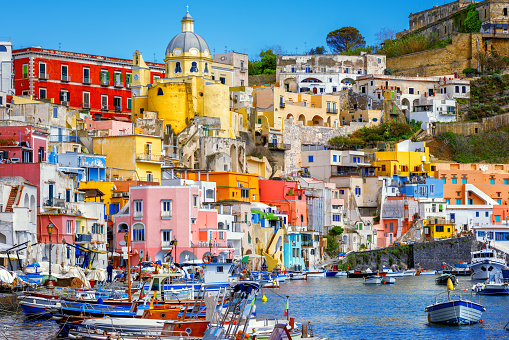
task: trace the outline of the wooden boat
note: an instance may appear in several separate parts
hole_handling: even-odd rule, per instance
[[[403,276],[415,276],[417,272],[415,269],[409,269],[411,270],[407,270],[403,271]]]
[[[377,273],[379,274],[372,272],[348,272],[347,275],[348,278],[364,278],[364,277],[376,275],[384,277],[388,273],[383,272]]]
[[[375,275],[371,275],[373,276],[368,276],[364,277],[364,284],[381,284],[383,279],[381,276]]]
[[[460,296],[451,296],[448,292],[445,297],[440,300],[436,297],[434,303],[423,310],[428,313],[428,321],[431,323],[438,323],[450,325],[469,325],[477,323],[481,319],[482,313],[485,309],[481,304],[465,299]]]
[[[326,275],[326,271],[324,270],[322,271],[306,271],[304,272],[308,278],[315,277],[325,277]]]
[[[435,275],[437,271],[435,270],[421,270],[420,273],[420,275]]]
[[[58,308],[60,305],[60,301],[59,299],[39,297],[37,296],[25,296],[19,303],[25,315],[30,316],[38,316],[51,317],[51,313],[50,313],[49,309],[54,308]]]
[[[457,285],[458,284],[458,280],[455,275],[449,274],[443,274],[441,275],[435,279],[435,283],[438,285],[447,285],[448,279],[451,279],[451,281],[453,285]]]

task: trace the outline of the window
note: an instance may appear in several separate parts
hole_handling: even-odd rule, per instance
[[[221,84],[225,84],[226,82],[226,78],[224,77],[220,77],[220,82]]]
[[[24,79],[28,78],[28,64],[24,64],[22,67],[23,73],[23,78],[26,78]]]
[[[495,232],[495,240],[498,241],[509,241],[509,232]]]
[[[167,245],[171,242],[171,230],[161,230],[161,241]]]
[[[73,233],[72,226],[72,222],[74,221],[70,220],[67,220],[66,223],[67,234],[71,234]]]
[[[476,217],[480,217],[480,212],[476,212]]]
[[[198,195],[193,195],[193,206],[196,207],[198,206]]]
[[[83,83],[90,83],[90,69],[88,68],[83,68]]]
[[[245,80],[241,80],[241,86],[245,86],[244,81]]]
[[[125,77],[126,87],[130,87],[130,85],[132,82],[132,74],[128,73],[126,73]]]
[[[462,93],[466,93],[466,86],[462,86]]]
[[[340,222],[341,219],[340,218],[341,215],[335,214],[333,214],[333,221]]]
[[[473,199],[468,199],[468,205],[473,205]]]
[[[326,107],[327,105],[327,113],[330,113],[331,112],[330,108],[331,110],[331,105],[330,104],[332,103],[328,102],[327,101]]]
[[[496,179],[492,178],[490,180],[490,185],[494,185],[495,184],[495,180]]]
[[[443,183],[444,185],[447,184],[446,178],[442,178]]]
[[[47,96],[47,90],[44,88],[39,88],[39,99],[45,99]]]
[[[67,203],[71,202],[71,191],[70,189],[66,189],[66,193],[65,198],[66,196],[66,202],[69,202]]]
[[[100,73],[100,77],[101,85],[109,86],[109,72],[105,70],[101,70]]]
[[[108,96],[106,95],[101,95],[101,109],[104,110],[108,110]]]
[[[435,226],[436,233],[437,232],[444,232],[444,226],[442,225],[439,225]]]
[[[390,222],[389,226],[389,230],[392,231],[394,231],[394,226],[393,222]]]
[[[408,91],[409,89],[409,94],[414,94],[414,88],[409,88]]]
[[[181,63],[180,62],[176,62],[175,64],[174,73],[182,73]]]
[[[337,162],[337,155],[333,155],[333,162]]]
[[[467,179],[466,178],[462,178],[461,183],[463,184],[467,184]]]
[[[360,196],[361,194],[361,188],[360,187],[356,187],[355,190],[355,195],[356,195]]]
[[[131,110],[132,106],[132,99],[133,98],[129,97],[127,99],[127,109],[130,110]]]
[[[451,203],[450,204],[450,199],[445,199],[446,204],[450,205]]]
[[[67,90],[63,90],[61,91],[60,92],[60,100],[62,104],[68,103],[70,100],[70,95],[68,91]]]
[[[69,81],[70,79],[69,75],[68,74],[68,66],[66,65],[61,65],[61,80],[64,81]]]
[[[114,72],[114,76],[115,86],[122,86],[122,73],[120,72]]]
[[[456,178],[452,178],[451,184],[452,183],[453,184],[457,184],[457,179]]]
[[[198,73],[198,69],[197,62],[192,62],[190,70],[191,73]]]
[[[83,108],[89,108],[90,106],[90,92],[83,92]]]
[[[503,11],[503,15],[506,16],[508,15],[508,11],[507,8],[504,8]]]
[[[166,218],[170,218],[172,215],[172,201],[170,200],[161,200],[161,217]]]
[[[456,199],[456,205],[461,205],[461,199]]]
[[[308,162],[310,163],[314,162],[314,156],[308,156]]]
[[[311,68],[310,67],[306,67],[305,69],[305,73],[311,73]]]
[[[206,61],[204,68],[204,73],[208,73],[209,71],[208,67],[208,63]],[[242,70],[243,68],[243,66],[241,66]],[[243,65],[243,62],[241,62],[242,64]]]
[[[134,200],[134,212],[133,217],[138,218],[143,216],[143,201],[141,200]]]
[[[115,111],[121,111],[121,97],[117,96],[116,95],[113,99],[113,103]]]
[[[42,62],[40,62],[39,65],[39,78],[44,79],[46,79],[46,63]]]
[[[502,203],[501,199],[498,199],[496,200],[499,205],[503,204]]]
[[[139,223],[135,223],[137,224],[134,224],[133,229],[132,241],[134,242],[145,241],[145,235],[144,228],[143,224]]]
[[[221,231],[217,233],[219,234],[218,238],[221,240],[225,239],[224,238],[224,233],[225,232]]]

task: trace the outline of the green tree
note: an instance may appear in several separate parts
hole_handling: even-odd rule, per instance
[[[326,37],[326,41],[329,46],[335,53],[339,53],[348,51],[357,48],[365,46],[365,41],[363,36],[359,32],[356,28],[347,26],[349,27],[343,27],[339,29],[330,32]]]
[[[475,8],[475,4],[470,4],[467,11],[467,16],[465,20],[465,32],[468,33],[474,33],[479,32],[482,24],[482,22],[479,18],[479,14],[477,10]]]
[[[321,55],[326,53],[326,50],[324,46],[318,46],[315,48],[311,48],[311,49],[308,53],[312,55]]]
[[[262,50],[259,55],[261,60],[253,60],[249,61],[248,66],[248,71],[249,75],[270,74],[275,74],[276,72],[277,61],[277,57],[270,48],[264,51]]]

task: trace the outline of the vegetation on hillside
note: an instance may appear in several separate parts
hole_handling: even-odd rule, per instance
[[[444,133],[438,137],[452,147],[454,154],[453,158],[455,162],[463,163],[509,163],[509,133],[506,131],[490,131],[490,132],[467,136],[450,133]]]
[[[464,119],[477,121],[483,118],[500,114],[505,112],[509,112],[509,74],[502,75],[498,74],[495,74],[491,76],[483,76],[475,80],[471,81],[470,92],[470,106],[468,112],[463,117]]]
[[[336,239],[336,237],[342,234],[344,230],[340,227],[339,226],[335,226],[329,230],[327,237],[327,251],[330,256],[334,256],[338,254],[338,250],[339,244]]]
[[[439,40],[434,33],[427,37],[422,33],[408,35],[394,40],[387,39],[378,51],[378,53],[385,54],[389,58],[395,57],[437,48],[442,48],[452,43],[452,39]]]
[[[275,53],[270,48],[265,51],[261,51],[259,55],[261,60],[250,60],[248,64],[248,75],[271,74],[275,74],[276,72],[277,61],[277,57]]]
[[[356,131],[348,136],[336,136],[328,141],[329,145],[339,148],[348,148],[356,146],[362,147],[365,146],[375,146],[377,142],[384,141],[399,141],[411,138],[413,134],[419,130],[421,123],[413,121],[410,124],[398,122],[385,123],[375,126],[369,127],[365,127]]]

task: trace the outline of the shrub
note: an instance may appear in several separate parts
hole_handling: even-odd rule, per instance
[[[472,74],[478,73],[476,72],[478,71],[474,68],[465,68],[463,71],[463,73],[467,75]]]

